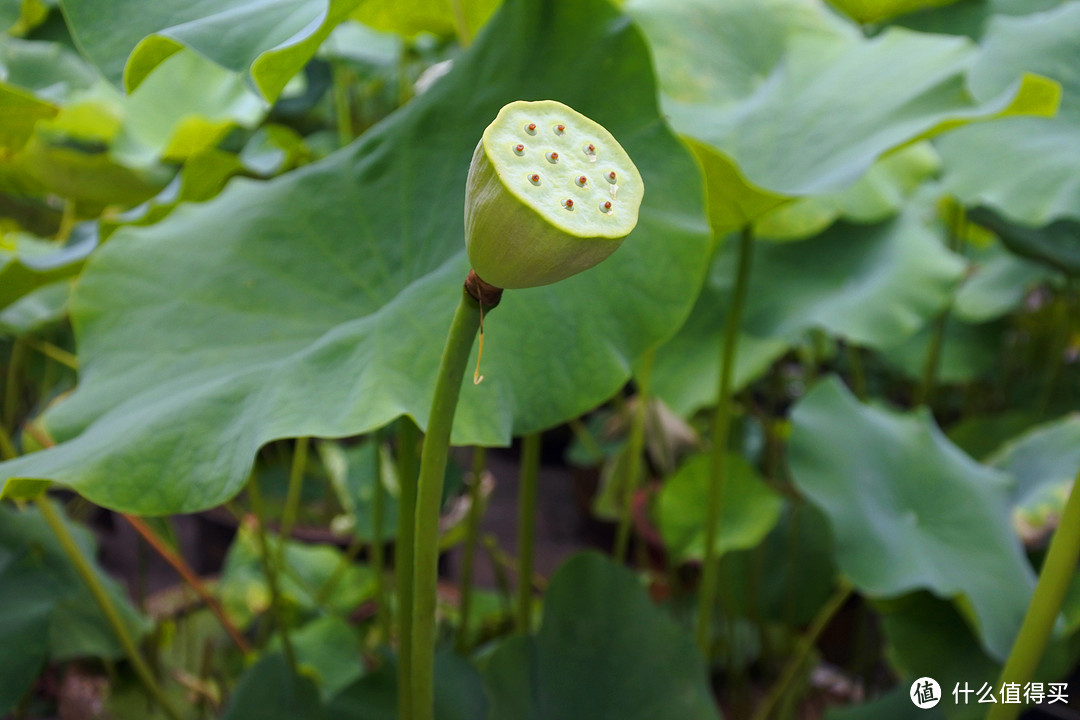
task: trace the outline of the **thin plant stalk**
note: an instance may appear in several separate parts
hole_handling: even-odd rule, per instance
[[[464,654],[468,648],[469,636],[469,621],[472,603],[472,585],[474,572],[476,551],[480,527],[483,475],[486,465],[486,448],[478,446],[474,448],[469,497],[469,510],[466,522],[466,534],[463,544],[463,554],[459,593],[461,617],[456,646],[457,653]]]
[[[283,540],[290,538],[297,518],[308,454],[309,440],[306,436],[296,439],[290,471],[285,502],[282,513],[279,534]],[[284,549],[285,545],[283,541],[278,553],[278,562],[279,566],[283,565]]]
[[[1080,558],[1080,474],[1078,474],[1044,560],[1034,594],[1013,647],[1000,676],[999,687],[1003,687],[1005,682],[1023,685],[1030,681],[1044,653]],[[1015,720],[1022,709],[1022,705],[1001,703],[991,707],[986,720]]]
[[[636,379],[637,383],[636,405],[631,421],[628,444],[626,450],[625,475],[623,479],[623,495],[616,537],[614,557],[615,561],[621,563],[625,561],[629,545],[632,523],[634,496],[637,490],[639,477],[642,473],[644,445],[645,426],[650,396],[651,373],[655,352],[652,348],[643,355]]]
[[[6,460],[13,459],[18,456],[18,452],[11,437],[0,422],[0,459]]]
[[[270,591],[271,611],[274,616],[274,620],[281,637],[284,656],[291,671],[295,674],[297,670],[296,658],[289,635],[279,584],[279,572],[283,565],[274,563],[275,558],[283,564],[285,558],[284,547],[286,540],[280,535],[281,551],[272,558],[270,552],[264,507],[257,479],[253,473],[248,484],[248,493],[256,520],[256,540],[259,546],[260,558]]]
[[[732,381],[742,314],[748,289],[754,242],[752,227],[748,225],[740,233],[738,268],[730,312],[726,323],[721,354],[718,401],[713,422],[712,446],[710,456],[709,492],[706,513],[704,555],[697,617],[696,636],[698,646],[705,657],[710,657],[713,610],[717,599],[718,567],[715,543],[722,511],[727,474],[727,453],[733,409]]]
[[[531,626],[531,615],[533,596],[532,582],[535,539],[535,526],[541,443],[540,433],[533,433],[523,437],[521,453],[521,468],[518,501],[518,530],[517,547],[518,551],[517,602],[515,617],[515,628],[518,633],[527,634]]]
[[[419,431],[412,419],[406,416],[399,423],[397,441],[397,471],[399,490],[399,513],[395,546],[395,580],[398,605],[398,637],[399,641],[398,664],[398,703],[399,717],[403,720],[410,720],[412,716],[411,674],[414,568],[414,541],[417,489],[417,447],[419,440]]]
[[[333,96],[339,144],[342,147],[349,144],[355,137],[352,112],[351,89],[355,76],[351,69],[340,63],[336,63],[333,68],[332,74],[333,84]]]
[[[387,601],[383,536],[385,493],[382,482],[381,438],[377,432],[372,441],[375,445],[374,456],[374,475],[372,521],[372,541],[370,547],[371,564],[375,582],[376,624],[384,641],[389,641],[392,634],[392,628],[389,605]]]
[[[847,351],[851,373],[852,388],[857,398],[864,403],[867,399],[867,382],[862,360],[860,347],[853,345],[847,345]]]
[[[7,428],[11,430],[15,428],[19,404],[19,392],[20,374],[22,363],[27,347],[21,339],[15,338],[10,352],[5,385],[5,393],[0,421]]]
[[[839,586],[814,617],[806,633],[802,638],[778,679],[753,715],[752,720],[767,720],[779,701],[783,697],[805,663],[809,654],[824,630],[835,615],[843,606],[850,596],[853,589],[851,584],[845,579],[840,582]]]
[[[245,654],[250,653],[250,648],[245,638],[227,616],[221,606],[209,591],[203,582],[178,553],[173,550],[166,543],[142,518],[125,514],[121,515],[139,534],[181,577],[199,596],[219,621],[236,646]]]
[[[405,720],[434,720],[434,654],[436,635],[436,603],[437,599],[439,523],[444,479],[448,456],[452,424],[468,360],[479,328],[482,315],[481,305],[464,289],[452,321],[438,372],[426,436],[424,440],[417,486],[413,563],[414,573],[411,651],[411,683],[407,691],[412,695],[412,717]]]
[[[950,308],[946,307],[935,320],[923,369],[921,380],[914,397],[914,404],[921,405],[930,403],[935,386]],[[952,208],[949,220],[949,231],[948,247],[953,252],[959,252],[962,248],[967,226],[966,215],[962,206],[957,204]]]
[[[116,607],[98,576],[80,549],[49,498],[43,495],[36,502],[43,518],[58,541],[63,551],[85,583],[110,626],[140,681],[165,714],[172,720],[180,720],[181,716],[157,681],[135,644]]]

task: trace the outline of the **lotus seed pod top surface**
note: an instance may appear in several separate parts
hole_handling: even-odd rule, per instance
[[[626,152],[604,127],[557,101],[516,101],[505,106],[485,131],[481,141],[487,156],[499,178],[512,195],[563,232],[583,238],[623,238],[636,226],[644,189],[640,174]]]

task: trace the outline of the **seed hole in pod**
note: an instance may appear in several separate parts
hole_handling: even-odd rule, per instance
[[[582,175],[577,178],[576,183],[579,187],[583,187],[587,184],[588,180],[586,176]]]
[[[518,144],[513,147],[515,153],[520,156],[524,154],[525,146],[522,144]]]
[[[612,210],[612,205],[611,201],[604,201],[599,204],[599,208],[602,212],[606,213],[610,213]]]
[[[565,125],[561,124],[557,124],[554,129],[555,129],[556,134],[557,134],[561,135],[565,133]]]
[[[567,210],[572,210],[574,206],[574,202],[573,200],[568,198],[569,199],[564,200],[563,205]]]
[[[590,143],[583,146],[583,152],[590,162],[596,162],[596,150],[595,145]]]
[[[528,176],[528,180],[534,185],[539,185],[541,180],[539,175],[534,173]]]
[[[524,128],[527,133],[531,135],[535,135],[537,127],[535,123],[529,123]]]
[[[558,152],[548,152],[547,157],[548,161],[554,164],[558,162],[559,158]]]
[[[609,183],[615,183],[617,179],[616,171],[610,171],[606,176]]]

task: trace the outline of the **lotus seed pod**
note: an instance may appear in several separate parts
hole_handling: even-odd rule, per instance
[[[478,277],[501,288],[525,288],[553,283],[594,266],[612,254],[636,225],[644,188],[640,174],[625,151],[605,128],[561,103],[547,100],[534,102],[518,101],[505,105],[485,131],[473,154],[466,190],[465,227],[467,254]]]

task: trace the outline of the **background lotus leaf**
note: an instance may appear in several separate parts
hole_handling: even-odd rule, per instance
[[[962,129],[937,141],[944,160],[944,187],[968,205],[988,205],[1012,221],[1030,226],[1042,226],[1062,217],[1080,217],[1080,44],[1075,40],[1080,30],[1080,4],[1073,2],[1046,11],[1018,17],[994,17],[983,40],[984,49],[973,66],[970,85],[976,96],[986,98],[1002,91],[1019,72],[1040,73],[1061,83],[1063,91],[1059,113],[1054,118],[1012,118]]]
[[[689,636],[659,609],[654,606],[632,572],[595,553],[582,553],[567,560],[552,578],[545,595],[543,622],[536,636],[515,637],[503,643],[486,662],[485,681],[491,701],[489,720],[513,720],[532,717],[557,718],[564,720],[653,720],[659,717],[677,717],[681,720],[715,720],[719,717],[707,686],[705,667]]]
[[[64,660],[92,656],[118,658],[122,653],[112,631],[80,576],[70,562],[36,508],[19,511],[6,504],[0,504],[0,645],[4,650],[0,655],[0,714],[9,711],[25,692],[46,660]],[[119,584],[101,575],[101,581],[133,636],[138,637],[147,631],[148,623],[132,608]],[[94,557],[95,545],[90,531],[65,519],[64,521],[85,557]],[[102,572],[94,565],[95,572]]]
[[[923,587],[944,598],[964,597],[971,607],[980,638],[994,657],[1004,658],[1020,625],[1034,586],[1034,574],[1009,523],[1006,498],[1008,475],[975,463],[947,440],[923,411],[905,416],[882,408],[860,404],[835,377],[822,381],[797,403],[792,413],[793,430],[788,454],[793,481],[802,493],[829,517],[835,540],[837,562],[842,572],[863,592],[872,597],[891,597]]]
[[[927,223],[927,204],[913,201],[901,216],[872,226],[838,223],[815,238],[797,243],[756,243],[734,375],[736,390],[758,377],[808,330],[817,327],[855,344],[878,348],[892,347],[901,339],[910,337],[946,307],[964,271],[964,261],[944,248],[938,227]],[[735,279],[735,243],[728,243],[719,249],[705,286],[687,322],[671,340],[657,350],[653,372],[653,391],[676,411],[686,415],[716,401],[721,335]],[[774,292],[778,282],[783,284],[783,294]]]
[[[820,3],[798,0],[707,2],[703,0],[632,0],[625,6],[645,30],[656,57],[663,108],[676,130],[696,140],[699,154],[716,153],[728,159],[705,160],[710,195],[710,218],[719,233],[756,218],[755,211],[769,195],[800,196],[839,191],[863,176],[880,156],[906,143],[974,120],[1010,113],[1052,114],[1058,100],[1053,86],[1042,79],[1014,73],[1009,85],[992,96],[970,94],[966,74],[979,53],[976,45],[963,38],[926,35],[893,28],[867,40],[856,26],[833,15]],[[723,169],[726,162],[738,170],[714,174],[709,168]]]
[[[359,0],[225,0],[213,3],[191,3],[184,0],[161,0],[148,5],[138,0],[122,0],[105,6],[94,0],[62,0],[61,4],[76,44],[110,81],[130,91],[138,87],[161,62],[186,47],[234,73],[249,73],[255,85],[267,100],[274,101],[291,77],[303,67],[335,25],[345,19]]]
[[[756,547],[775,525],[779,518],[783,503],[780,495],[764,483],[754,468],[741,456],[732,454],[727,457],[726,482],[723,509],[715,542],[717,556],[729,551]],[[700,454],[686,460],[676,473],[666,479],[658,497],[656,509],[659,528],[667,549],[681,559],[702,558],[705,548],[704,528],[709,491],[710,457],[706,454]]]

